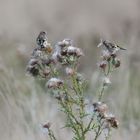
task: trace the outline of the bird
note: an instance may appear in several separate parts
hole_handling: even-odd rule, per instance
[[[104,48],[110,52],[111,53],[113,53],[120,50],[126,50],[126,48],[123,48],[118,45],[115,44],[105,40],[101,40],[101,43],[97,46],[99,47],[103,46],[103,48]]]
[[[41,49],[46,47],[48,39],[47,36],[46,32],[42,31],[41,31],[38,36],[36,40],[36,42],[39,48],[40,46]]]

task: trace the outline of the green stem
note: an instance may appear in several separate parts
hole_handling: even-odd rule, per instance
[[[60,104],[65,111],[64,113],[68,114],[67,115],[67,117],[70,122],[70,126],[68,127],[71,127],[75,133],[77,139],[80,140],[81,137],[80,134],[79,130],[77,126],[79,126],[80,122],[78,122],[78,121],[74,115],[73,116],[73,111],[71,107],[68,107],[70,106],[66,103],[64,103],[61,99]]]
[[[56,140],[55,136],[54,135],[52,130],[50,129],[48,129],[48,134],[51,140]]]
[[[88,132],[88,130],[89,132],[91,128],[90,128],[92,123],[94,119],[93,117],[92,117],[89,122],[86,128],[85,129],[84,133]]]
[[[103,84],[102,88],[99,95],[98,101],[102,101],[100,100],[102,99],[105,88],[105,85]]]
[[[108,128],[108,134],[105,138],[105,140],[109,140],[111,136],[111,128]]]
[[[102,121],[102,119],[101,117],[98,121],[98,127],[94,140],[97,140],[100,135],[101,135],[102,131],[102,126],[104,122],[100,122]]]
[[[105,87],[104,83],[103,82],[100,93],[99,94],[98,101],[101,101],[104,93]],[[107,76],[110,74],[111,70],[111,65],[109,60],[108,65],[107,74],[106,71],[104,75]]]

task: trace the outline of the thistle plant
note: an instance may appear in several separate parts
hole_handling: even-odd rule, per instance
[[[92,139],[97,140],[102,133],[105,139],[108,140],[111,134],[111,130],[114,128],[118,128],[118,121],[114,115],[110,111],[108,105],[103,102],[104,91],[111,83],[110,78],[109,80],[110,75],[114,70],[120,66],[120,60],[117,56],[117,52],[124,49],[116,45],[106,41],[102,41],[97,47],[101,47],[102,51],[101,57],[101,61],[98,65],[104,75],[101,88],[98,95],[98,101],[91,104],[93,105],[87,103],[85,98],[86,94],[85,95],[87,82],[84,78],[83,75],[78,72],[79,60],[84,54],[80,48],[74,46],[72,40],[68,39],[65,39],[59,42],[53,47],[51,45],[48,41],[47,36],[45,32],[41,32],[37,38],[37,47],[34,49],[32,54],[27,66],[27,72],[36,78],[40,78],[46,80],[46,87],[48,92],[50,92],[57,101],[61,111],[63,112],[66,118],[65,127],[71,129],[73,134],[73,140],[86,140],[90,131],[93,134]],[[57,140],[51,128],[50,122],[46,122],[48,123],[42,125],[42,128],[46,130],[51,140]],[[91,112],[87,111],[87,106],[91,106]]]

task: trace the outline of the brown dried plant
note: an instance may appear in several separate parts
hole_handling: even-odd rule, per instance
[[[28,64],[27,67],[27,72],[36,78],[42,78],[46,80],[46,86],[48,90],[52,92],[54,97],[57,100],[61,110],[64,114],[66,116],[66,120],[65,127],[70,128],[73,133],[73,140],[86,140],[89,131],[93,131],[93,140],[97,140],[101,134],[104,134],[104,138],[107,140],[110,138],[112,128],[118,128],[119,123],[115,116],[110,112],[108,105],[103,102],[103,97],[105,89],[111,84],[110,76],[114,70],[119,67],[121,63],[120,60],[117,56],[118,50],[126,50],[117,45],[104,40],[102,40],[98,47],[101,47],[102,51],[100,63],[98,65],[102,72],[103,72],[104,76],[102,83],[101,89],[98,95],[98,101],[93,103],[91,106],[92,110],[90,112],[86,110],[88,105],[86,102],[85,97],[85,91],[87,83],[83,76],[78,71],[78,66],[79,60],[84,54],[80,48],[73,46],[73,42],[69,39],[65,39],[59,42],[53,47],[51,45],[48,41],[47,36],[45,32],[41,32],[37,38],[37,47],[34,49]],[[51,140],[57,140],[52,130],[51,131],[51,126],[50,122],[49,122],[41,126],[45,129]],[[62,67],[65,71],[65,75],[62,71]]]

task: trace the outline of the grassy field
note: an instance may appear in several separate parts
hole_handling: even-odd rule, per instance
[[[115,42],[124,47],[127,48],[127,52],[121,53],[121,68],[117,70],[112,76],[112,85],[105,95],[105,100],[109,105],[114,114],[119,118],[120,125],[118,130],[113,131],[112,140],[139,140],[140,134],[140,108],[139,110],[140,102],[140,50],[139,46],[140,42],[140,4],[139,0],[111,0],[105,1],[97,0],[77,1],[73,0],[69,1],[61,0],[60,1],[54,0],[43,0],[39,1],[35,0],[26,1],[22,0],[21,1],[17,0],[5,1],[0,0],[0,17],[1,21],[0,26],[0,140],[44,140],[48,138],[40,130],[40,125],[45,122],[50,121],[52,122],[52,127],[60,140],[64,140],[67,136],[67,140],[71,140],[71,134],[68,130],[62,129],[64,123],[64,119],[63,115],[60,111],[56,102],[49,93],[48,94],[45,88],[45,82],[43,81],[36,80],[26,75],[26,66],[32,50],[36,45],[35,41],[38,34],[41,30],[46,30],[50,41],[53,45],[58,41],[68,37],[74,40],[76,46],[82,48],[86,55],[81,60],[80,72],[84,73],[85,77],[89,80],[89,88],[86,93],[88,98],[95,100],[95,95],[99,84],[100,74],[97,67],[100,51],[96,46],[100,42],[100,38],[108,39]]]

